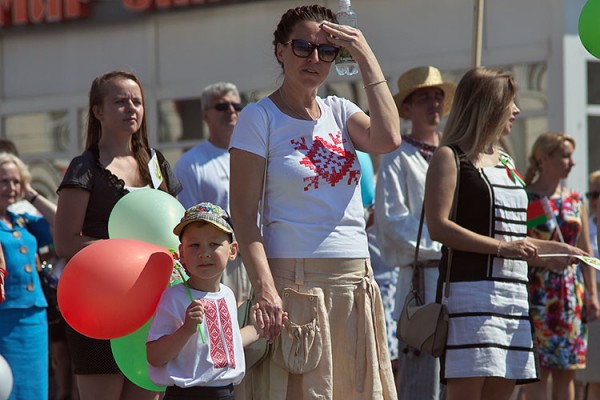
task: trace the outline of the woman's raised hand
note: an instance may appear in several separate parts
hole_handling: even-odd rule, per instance
[[[323,21],[321,26],[323,30],[329,34],[328,41],[338,47],[343,47],[347,49],[356,61],[358,63],[372,55],[371,49],[362,33],[359,29],[345,25],[336,24],[329,21]]]

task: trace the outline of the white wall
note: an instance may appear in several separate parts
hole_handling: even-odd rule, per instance
[[[277,0],[204,8],[191,8],[168,12],[146,13],[126,22],[100,23],[87,22],[0,31],[0,115],[54,109],[69,109],[72,127],[77,128],[77,110],[85,107],[91,79],[106,71],[119,68],[132,69],[141,77],[150,105],[148,113],[151,131],[156,131],[157,117],[154,99],[197,97],[205,85],[220,80],[232,80],[244,91],[276,88],[281,70],[273,57],[272,34],[282,13],[304,2]],[[550,129],[566,131],[575,136],[579,144],[585,145],[587,136],[585,109],[584,51],[578,40],[576,29],[577,19],[585,0],[486,0],[482,61],[483,65],[506,65],[539,61],[548,61],[548,109]],[[393,92],[397,91],[396,80],[404,70],[418,65],[433,64],[445,70],[462,70],[470,67],[474,0],[353,0],[353,7],[357,12],[360,26],[379,59]],[[587,173],[585,162],[581,162],[572,180],[577,188]],[[337,9],[337,0],[323,0],[326,6]],[[330,79],[336,81],[347,79],[335,76],[332,72]],[[71,152],[76,153],[76,141],[72,141]],[[586,157],[583,150],[576,155]]]
[[[133,68],[145,82],[145,86],[156,86],[159,96],[187,93],[194,96],[205,83],[221,79],[238,81],[242,90],[274,86],[280,70],[272,55],[272,33],[282,13],[301,2],[278,0],[209,8],[193,8],[165,13],[141,14],[137,20],[108,24],[82,23],[15,33],[8,30],[0,34],[2,57],[1,75],[4,101],[22,98],[86,93],[92,77],[113,68]],[[410,67],[423,64],[435,64],[447,69],[467,68],[470,62],[473,0],[440,1],[436,0],[354,0],[353,5],[359,17],[359,24],[380,60],[385,72],[394,77]],[[549,51],[551,11],[557,0],[488,0],[486,4],[483,64],[504,64],[545,59]],[[326,0],[324,4],[336,9],[337,1]]]

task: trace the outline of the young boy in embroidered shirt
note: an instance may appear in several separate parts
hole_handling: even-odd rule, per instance
[[[233,386],[242,380],[245,370],[243,346],[250,344],[260,337],[253,325],[249,325],[240,330],[237,320],[237,305],[233,292],[226,286],[220,283],[221,275],[228,262],[236,258],[239,246],[233,237],[233,230],[226,212],[219,207],[210,203],[201,203],[188,209],[173,232],[180,237],[179,254],[190,277],[188,281],[167,288],[160,301],[147,337],[147,357],[149,364],[149,377],[155,384],[167,387],[164,399],[234,399]],[[203,329],[204,343],[198,329]],[[190,303],[190,293],[194,300]]]

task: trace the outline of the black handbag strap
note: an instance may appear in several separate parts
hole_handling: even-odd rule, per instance
[[[413,270],[412,279],[412,290],[417,292],[417,297],[422,305],[424,302],[424,294],[421,289],[422,289],[418,264],[418,258],[424,220],[425,208],[425,201],[423,201],[419,224],[416,244],[415,249],[415,254],[412,266]],[[452,206],[450,216],[451,220],[456,220],[456,216],[458,200],[458,195],[460,180],[460,160],[457,151],[453,146],[449,146],[453,152],[457,169],[456,187],[455,187]],[[453,251],[451,248],[448,248],[448,261],[446,270],[445,283],[444,298],[448,299],[449,293],[449,285]]]
[[[420,304],[424,304],[424,296],[422,284],[420,277],[421,273],[418,267],[418,258],[424,220],[425,202],[423,201],[422,209],[420,214],[420,218],[414,257],[412,265],[413,270],[412,273],[412,290],[416,292],[418,300]]]

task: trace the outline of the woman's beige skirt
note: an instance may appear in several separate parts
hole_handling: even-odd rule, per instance
[[[268,359],[248,373],[255,399],[338,399],[342,400],[367,399],[397,399],[396,392],[387,345],[384,315],[379,289],[374,279],[368,259],[270,259],[269,263],[276,285],[289,316],[289,322],[278,339],[272,344]]]

